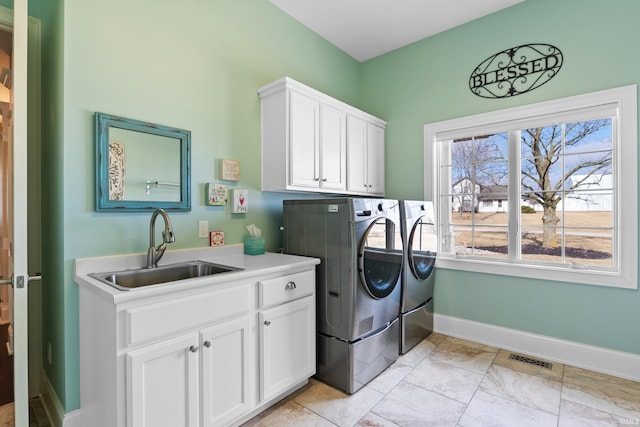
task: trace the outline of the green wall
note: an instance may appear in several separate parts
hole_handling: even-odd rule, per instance
[[[43,303],[42,326],[43,368],[63,404],[66,397],[66,388],[69,382],[65,380],[66,369],[65,356],[77,348],[77,344],[69,347],[66,342],[68,338],[77,341],[77,321],[72,333],[66,333],[66,326],[69,321],[68,312],[77,312],[77,297],[73,297],[74,290],[72,286],[65,285],[64,268],[64,239],[63,216],[64,185],[62,178],[64,168],[63,99],[64,56],[63,41],[63,5],[61,0],[42,2],[42,34],[41,38],[42,66],[42,159],[42,227],[43,239],[42,275]],[[48,363],[48,343],[51,344],[51,364]],[[78,366],[78,356],[73,359]],[[75,302],[75,306],[68,308]]]
[[[386,136],[386,180],[387,196],[395,198],[422,198],[424,193],[423,176],[426,169],[423,164],[423,125],[428,123],[610,88],[638,83],[640,76],[640,58],[630,48],[640,37],[637,19],[640,14],[640,3],[634,0],[607,2],[596,0],[528,0],[520,4],[369,61],[363,65],[363,102],[366,109],[389,121]],[[640,340],[637,327],[640,323],[640,291],[628,290],[438,269],[436,273],[435,309],[438,313],[622,351],[640,354]],[[564,66],[554,79],[530,93],[506,99],[485,99],[473,95],[468,87],[468,79],[475,66],[493,54],[508,48],[529,43],[546,43],[558,47],[564,54]]]
[[[45,368],[66,410],[79,408],[79,376],[77,287],[73,279],[73,260],[78,257],[147,252],[150,213],[96,213],[94,206],[94,138],[93,115],[97,111],[189,130],[192,137],[192,212],[170,214],[177,239],[170,249],[208,246],[208,239],[197,239],[198,220],[209,220],[210,230],[224,230],[227,244],[240,243],[247,233],[245,227],[253,223],[262,228],[268,251],[280,248],[281,203],[283,194],[260,193],[260,107],[257,88],[286,75],[352,104],[359,102],[359,63],[298,23],[265,0],[183,0],[179,2],[150,0],[67,0],[49,14],[55,23],[56,12],[63,11],[64,21],[56,27],[63,38],[64,60],[63,93],[54,95],[54,103],[63,102],[63,136],[55,139],[56,155],[63,156],[50,173],[54,180],[61,173],[64,191],[52,206],[53,212],[62,209],[61,230],[64,246],[57,260],[65,269],[60,272],[51,266],[59,278],[50,297],[56,308],[46,313],[45,341],[52,340],[54,363]],[[219,160],[224,158],[241,161],[241,181],[229,187],[249,190],[249,213],[232,215],[230,208],[205,206],[205,184],[217,181]],[[57,56],[50,66],[60,70]]]
[[[640,9],[635,0],[532,0],[375,59],[360,64],[274,7],[268,0],[160,0],[53,0],[43,3],[43,56],[44,204],[45,276],[44,342],[52,342],[53,363],[44,368],[67,412],[79,408],[78,293],[73,278],[74,258],[146,251],[149,213],[97,213],[94,209],[94,111],[98,111],[191,130],[192,134],[192,212],[171,214],[177,240],[172,249],[205,246],[207,241],[197,238],[197,221],[208,220],[212,229],[224,230],[227,243],[240,243],[248,224],[254,223],[263,229],[269,251],[280,247],[281,199],[302,196],[260,192],[260,112],[257,88],[286,75],[387,120],[386,177],[388,198],[421,198],[423,194],[422,133],[424,123],[638,82],[640,64],[628,48],[640,36],[635,20]],[[639,292],[439,270],[436,287],[436,310],[440,313],[640,354],[640,344],[632,326],[640,323]],[[565,66],[555,79],[530,94],[506,100],[484,100],[471,95],[466,84],[472,68],[494,52],[522,43],[547,43],[557,45],[565,55]],[[229,207],[205,207],[205,184],[218,176],[217,164],[222,157],[241,161],[241,181],[230,187],[249,190],[249,214],[231,214]]]

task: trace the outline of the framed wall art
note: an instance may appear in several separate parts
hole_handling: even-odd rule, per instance
[[[221,179],[231,181],[240,181],[240,162],[235,160],[221,159]]]
[[[233,213],[248,213],[248,190],[233,190]]]
[[[210,232],[210,246],[223,246],[224,244],[224,232],[222,231],[212,231],[214,232]]]
[[[207,183],[207,205],[214,206],[227,205],[228,201],[228,194],[227,185],[223,184],[215,183]]]

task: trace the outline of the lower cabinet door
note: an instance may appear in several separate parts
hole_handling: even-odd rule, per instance
[[[313,297],[307,297],[261,312],[259,316],[260,344],[260,392],[261,401],[269,400],[290,387],[312,376],[315,372],[315,303]]]
[[[199,423],[198,417],[199,385],[199,363],[198,334],[196,332],[126,353],[126,372],[128,396],[127,402],[128,427],[197,427]]]
[[[202,427],[227,425],[250,410],[252,406],[251,396],[256,392],[251,393],[250,356],[250,323],[249,316],[225,322],[201,331],[202,389]]]

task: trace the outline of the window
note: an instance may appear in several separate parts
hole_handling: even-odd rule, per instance
[[[637,289],[637,126],[636,85],[469,117],[425,125],[425,198],[434,201],[437,219],[439,267]]]

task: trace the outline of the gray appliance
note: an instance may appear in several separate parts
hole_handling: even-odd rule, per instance
[[[405,354],[433,331],[434,276],[433,270],[436,257],[437,239],[433,218],[433,202],[400,200],[403,247],[405,251],[404,264],[402,272],[402,285],[400,315],[400,354]]]
[[[338,389],[350,394],[354,393],[394,362],[398,358],[400,289],[403,254],[398,201],[383,199],[346,198],[283,200],[283,253],[316,257],[322,259],[317,271],[316,297],[317,301],[317,369],[316,378]]]

